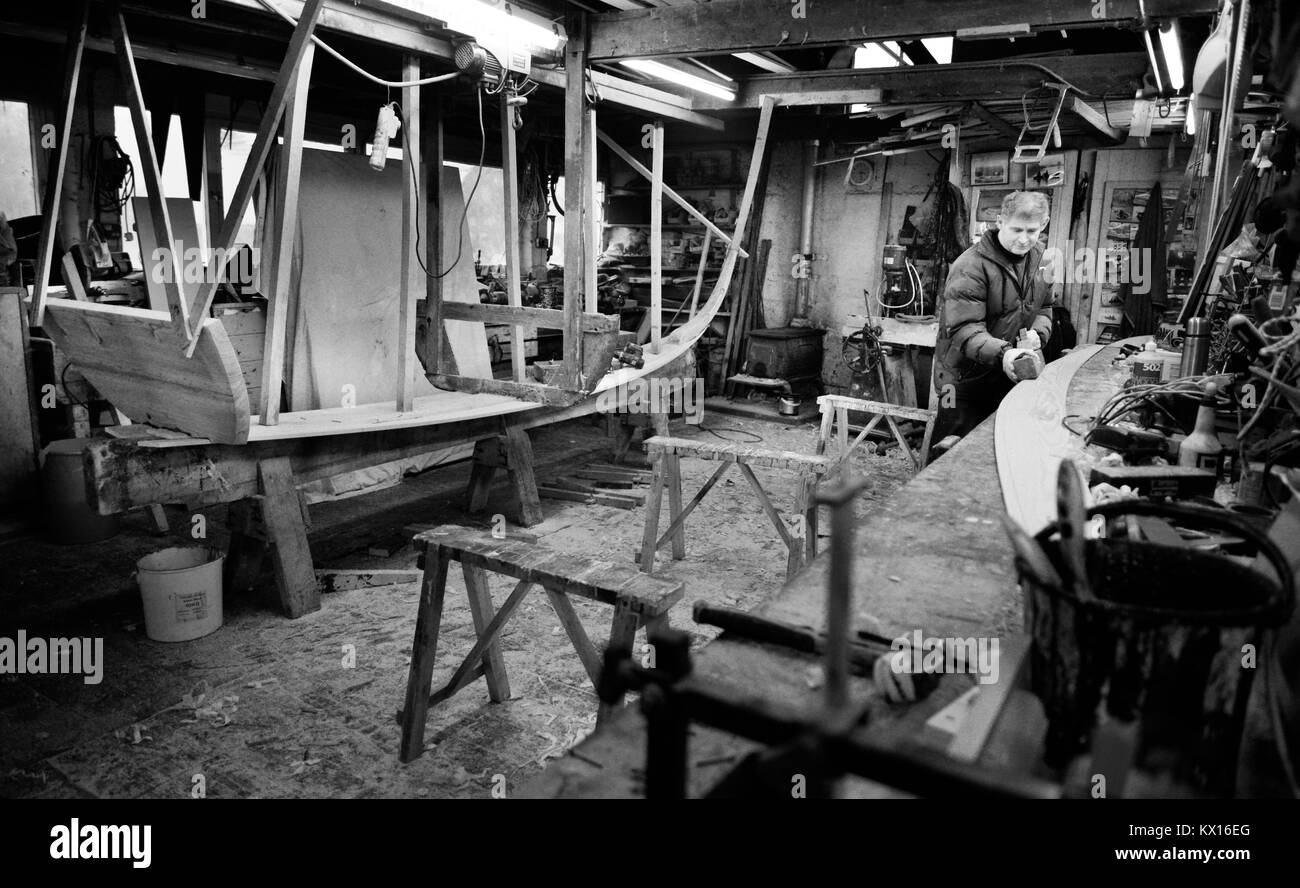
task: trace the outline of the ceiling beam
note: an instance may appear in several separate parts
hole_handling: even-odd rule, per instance
[[[715,0],[711,2],[600,14],[590,17],[590,56],[593,62],[635,57],[703,55],[788,48],[808,48],[875,41],[950,35],[968,30],[993,37],[999,29],[1017,33],[1104,26],[1133,26],[1141,22],[1140,0],[1042,0],[1034,4],[1014,4],[999,0],[801,0]],[[1217,0],[1145,0],[1147,16],[1162,18],[1214,14],[1219,6]]]
[[[865,103],[909,104],[993,100],[1020,100],[1024,94],[1050,80],[1068,83],[1085,93],[1098,95],[1133,89],[1147,67],[1146,53],[1124,53],[1088,56],[1069,56],[1035,59],[894,68],[808,72],[786,75],[758,75],[742,81],[734,103],[697,95],[692,104],[696,110],[757,108],[762,95],[773,95],[782,106]]]
[[[1020,130],[999,115],[989,109],[979,102],[972,102],[970,107],[972,112],[982,121],[990,126],[998,133],[1014,142],[1019,138]]]

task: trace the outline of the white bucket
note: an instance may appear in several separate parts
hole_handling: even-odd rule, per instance
[[[221,627],[223,620],[222,575],[224,556],[215,550],[205,547],[171,547],[141,558],[137,563],[137,574],[143,601],[146,633],[151,640],[166,642],[188,641],[208,635]]]

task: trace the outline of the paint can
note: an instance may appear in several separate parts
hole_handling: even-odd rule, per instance
[[[193,640],[215,632],[223,624],[223,575],[224,555],[210,547],[171,547],[141,558],[137,563],[137,577],[143,601],[146,633],[150,639],[163,642],[177,642]]]

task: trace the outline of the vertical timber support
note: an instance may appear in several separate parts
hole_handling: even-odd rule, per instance
[[[597,297],[588,283],[588,265],[594,273],[594,256],[587,255],[589,218],[584,211],[592,199],[588,193],[587,165],[594,167],[594,153],[588,153],[587,128],[589,119],[586,95],[586,22],[582,12],[572,12],[567,19],[568,40],[565,51],[566,89],[564,101],[565,204],[566,210],[564,256],[566,271],[564,278],[564,302],[563,357],[565,385],[576,388],[582,364],[582,313],[585,305]]]
[[[405,121],[402,164],[403,179],[402,204],[402,236],[398,312],[396,410],[400,413],[410,412],[413,408],[417,361],[415,351],[417,303],[422,275],[418,260],[418,213],[422,211],[419,201],[418,183],[420,164],[421,135],[420,86],[410,86],[402,89],[402,108]],[[420,61],[418,56],[406,55],[403,64],[403,80],[408,83],[420,79]]]
[[[522,285],[519,242],[519,185],[516,131],[514,126],[516,93],[511,88],[501,93],[502,169],[504,202],[504,224],[507,280],[506,284],[508,306],[522,308],[521,291]],[[526,367],[523,326],[511,326],[511,360],[514,381],[522,383],[526,378]]]
[[[661,350],[662,325],[662,213],[663,191],[663,125],[661,120],[654,120],[651,131],[651,180],[650,203],[650,242],[651,320],[650,325],[652,354]]]
[[[275,186],[275,260],[264,336],[263,359],[258,409],[260,425],[278,425],[280,404],[287,345],[288,302],[291,291],[291,273],[298,218],[298,200],[308,89],[315,46],[308,44],[287,104],[283,121],[283,140]],[[214,265],[220,261],[220,254],[214,253]]]

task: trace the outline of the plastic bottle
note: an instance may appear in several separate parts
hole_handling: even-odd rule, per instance
[[[1153,385],[1161,383],[1165,361],[1157,354],[1157,345],[1152,339],[1146,343],[1142,351],[1131,356],[1129,360],[1130,375],[1134,384],[1143,385]]]
[[[1179,466],[1210,469],[1218,473],[1222,462],[1223,448],[1215,430],[1216,420],[1216,400],[1217,386],[1213,383],[1207,383],[1198,411],[1193,432],[1184,439],[1179,449],[1178,462]]]

